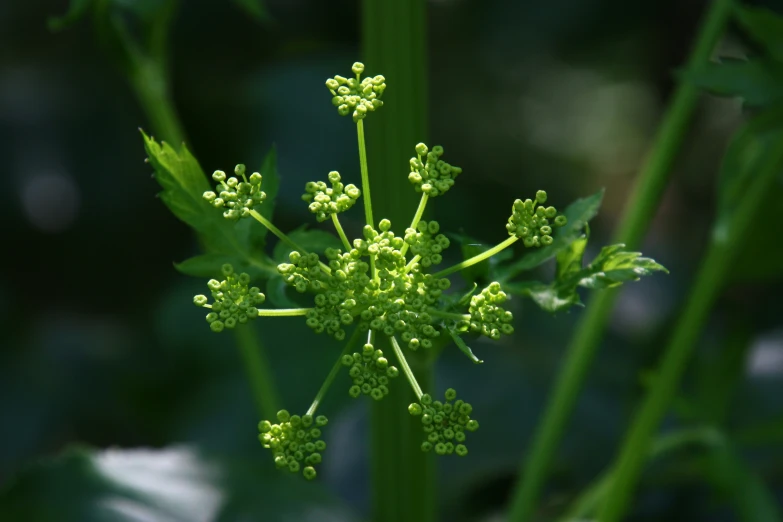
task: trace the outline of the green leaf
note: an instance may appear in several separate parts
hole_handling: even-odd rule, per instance
[[[585,226],[597,213],[600,207],[604,193],[603,189],[591,196],[577,200],[567,207],[564,213],[568,221],[565,226],[555,230],[553,234],[554,241],[551,245],[535,249],[516,262],[504,267],[499,267],[498,272],[503,275],[503,279],[507,280],[517,275],[521,272],[535,268],[569,247],[573,242],[582,237]]]
[[[588,267],[568,277],[568,284],[574,281],[580,286],[593,289],[602,289],[614,287],[629,281],[638,281],[641,277],[651,275],[655,272],[660,271],[668,273],[667,269],[650,258],[641,257],[641,253],[626,251],[623,243],[604,247],[596,258]]]
[[[63,16],[57,17],[50,17],[47,21],[49,29],[53,31],[60,31],[74,24],[83,18],[91,6],[93,0],[70,0],[68,11]]]
[[[556,257],[557,262],[556,275],[556,279],[562,279],[577,271],[581,270],[583,263],[584,252],[589,238],[585,236],[576,240],[565,249],[558,253]]]
[[[559,270],[563,275],[549,285],[535,281],[509,283],[503,284],[507,292],[529,297],[544,310],[554,312],[565,310],[574,305],[580,305],[581,301],[577,292],[579,286],[592,289],[604,289],[614,287],[628,281],[634,281],[658,271],[668,272],[666,268],[649,258],[641,257],[640,253],[626,251],[623,243],[604,247],[596,258],[586,267],[576,271],[571,258],[567,256],[568,269]]]
[[[323,257],[323,252],[328,248],[332,248],[336,249],[343,248],[340,239],[334,235],[318,229],[305,229],[305,225],[287,234],[291,240],[301,247],[312,253],[316,253]],[[291,249],[288,245],[282,242],[278,242],[273,253],[273,258],[278,262],[287,262]]]
[[[272,18],[261,0],[233,0],[235,5],[254,18],[259,22],[268,22],[272,20]]]
[[[297,308],[301,305],[288,296],[288,292],[291,287],[278,275],[275,277],[270,277],[267,282],[266,289],[266,295],[272,305],[281,308]]]
[[[752,38],[765,49],[770,56],[779,61],[783,61],[783,18],[770,10],[765,8],[746,6],[748,5],[737,5],[735,9],[736,19],[748,34]]]
[[[582,306],[580,298],[576,290],[576,286],[559,286],[555,283],[547,284],[536,281],[507,283],[503,285],[504,290],[509,293],[525,296],[533,300],[539,307],[548,312],[553,313],[566,310],[575,305]]]
[[[484,362],[476,357],[470,348],[459,335],[459,334],[448,328],[446,329],[450,335],[459,349],[470,359],[475,363],[480,364]]]
[[[265,234],[244,223],[235,223],[224,218],[221,211],[213,207],[202,197],[204,192],[212,189],[198,162],[190,153],[184,144],[179,152],[166,142],[159,143],[142,132],[149,161],[155,171],[155,178],[163,189],[159,196],[173,214],[198,233],[208,257],[197,256],[178,265],[178,270],[188,274],[207,274],[225,261],[245,268],[247,272],[262,275],[276,274],[275,265],[262,251]],[[276,191],[273,151],[264,165],[268,167],[272,192]]]
[[[250,274],[252,281],[260,278],[264,279],[278,275],[275,265],[267,258],[262,261],[251,258],[243,258],[235,255],[216,253],[209,253],[192,257],[180,263],[175,263],[175,268],[180,272],[189,276],[207,278],[215,278],[222,279],[221,272],[221,266],[227,263],[232,265],[237,272],[244,272]]]
[[[700,65],[691,70],[683,71],[680,75],[683,80],[690,82],[716,95],[742,98],[748,106],[758,107],[773,103],[783,98],[783,64],[774,61],[766,58],[743,59],[723,58],[721,62],[712,62]]]
[[[783,138],[783,130],[779,125],[783,118],[783,102],[764,109],[747,122],[735,135],[725,153],[719,177],[717,217],[713,232],[714,239],[719,240],[725,237],[735,210],[760,168],[776,150]],[[778,223],[783,219],[783,207],[779,204],[783,196],[783,177],[765,196],[754,217],[754,226],[743,236],[741,246],[729,277],[730,281],[759,281],[779,279],[783,274],[783,242],[776,240]]]
[[[80,447],[70,449],[58,457],[39,462],[25,469],[10,481],[0,493],[0,520],[46,522],[136,522],[143,520],[178,522],[233,520],[356,520],[353,516],[327,493],[318,482],[307,482],[300,477],[286,476],[276,470],[270,458],[218,459],[206,456],[184,446],[159,449],[113,450],[101,451]]]

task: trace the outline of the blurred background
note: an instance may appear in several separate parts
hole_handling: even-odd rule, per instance
[[[100,462],[133,468],[157,450],[168,456],[159,478],[231,463],[229,493],[203,490],[197,498],[223,506],[219,520],[359,520],[368,512],[367,403],[342,397],[339,384],[328,397],[330,449],[317,485],[281,480],[256,438],[257,415],[240,357],[229,336],[212,335],[191,301],[206,281],[178,274],[173,265],[199,251],[193,234],[160,203],[138,129],[150,127],[127,82],[98,45],[89,18],[58,34],[47,29],[47,18],[67,11],[66,0],[5,0],[0,3],[0,213],[2,223],[0,301],[0,489],[21,477],[11,494],[68,506],[102,487],[74,472],[89,451],[72,447],[146,449],[137,460],[122,453],[102,453]],[[683,64],[706,2],[593,0],[433,0],[427,6],[430,142],[443,144],[448,160],[465,171],[447,200],[430,206],[442,226],[493,244],[503,239],[510,202],[544,187],[558,208],[606,187],[603,208],[591,224],[590,260],[610,238],[674,85],[674,71]],[[242,162],[257,169],[274,143],[282,183],[274,221],[284,231],[313,220],[300,198],[304,183],[334,169],[358,184],[355,136],[349,121],[336,117],[322,82],[360,58],[358,2],[305,0],[264,0],[270,19],[260,21],[227,1],[181,1],[171,33],[171,76],[174,99],[190,148],[207,173]],[[716,176],[725,143],[744,118],[739,102],[705,95],[642,251],[672,271],[626,285],[557,459],[538,518],[553,520],[611,461],[681,306],[711,230]],[[471,398],[483,426],[471,441],[470,457],[440,462],[439,503],[443,521],[501,521],[511,489],[581,308],[551,317],[520,297],[513,302],[517,333],[501,342],[472,344],[486,364],[477,368],[452,346],[445,351],[437,367],[438,387],[453,386]],[[744,256],[710,320],[666,427],[687,425],[724,385],[707,377],[720,351],[736,345],[740,382],[732,392],[724,425],[748,465],[783,503],[783,328],[779,303],[783,258],[779,247],[766,258]],[[661,459],[647,472],[630,521],[737,521],[720,470],[706,469],[696,451]],[[337,349],[325,336],[317,337],[294,318],[264,322],[261,333],[283,401],[293,410],[307,407]],[[720,56],[744,56],[747,44],[732,30],[720,45]],[[346,227],[358,232],[361,211],[351,212]],[[55,516],[41,520],[92,520],[88,515]],[[240,518],[244,512],[266,513],[267,518]],[[400,157],[401,176],[407,171],[407,157]],[[536,275],[551,278],[551,265]]]

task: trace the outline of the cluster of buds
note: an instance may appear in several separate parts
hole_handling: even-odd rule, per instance
[[[374,400],[380,400],[389,393],[389,379],[399,376],[399,370],[394,366],[390,365],[380,349],[375,349],[372,344],[365,344],[361,353],[345,354],[342,359],[342,364],[349,368],[349,375],[352,379],[353,383],[349,390],[349,394],[355,398],[363,394],[371,396]]]
[[[212,331],[221,332],[225,328],[234,328],[237,323],[242,324],[258,316],[258,308],[265,300],[264,294],[256,287],[248,287],[251,278],[247,273],[236,274],[231,264],[224,264],[221,269],[225,277],[224,281],[210,280],[207,284],[213,298],[213,303],[208,305],[208,298],[204,295],[196,295],[193,301],[196,306],[212,309],[205,317]]]
[[[561,227],[567,223],[566,216],[559,214],[554,206],[543,207],[547,199],[547,193],[540,189],[536,194],[535,201],[528,199],[524,201],[520,199],[515,200],[512,209],[512,214],[506,226],[509,235],[522,239],[526,247],[548,246],[553,243],[552,227]]]
[[[329,189],[324,182],[308,182],[305,187],[305,194],[301,197],[304,201],[309,203],[309,211],[316,215],[317,222],[322,222],[328,219],[331,215],[346,211],[352,207],[360,196],[360,191],[354,184],[344,185],[341,181],[341,175],[336,171],[331,171],[328,175],[328,179],[332,185]]]
[[[471,332],[482,334],[495,340],[499,339],[503,333],[509,335],[515,330],[512,325],[513,317],[512,313],[501,306],[507,299],[506,293],[502,291],[499,282],[493,282],[479,294],[472,296],[469,309],[470,317],[469,327]]]
[[[236,177],[232,176],[227,178],[225,172],[218,170],[213,173],[212,178],[220,184],[220,190],[218,194],[212,191],[204,191],[203,198],[209,202],[216,208],[225,208],[223,214],[225,218],[235,220],[249,216],[252,209],[262,203],[267,198],[266,193],[261,190],[262,176],[256,171],[247,178],[245,165],[239,164],[235,168]]]
[[[477,421],[470,418],[473,406],[459,399],[455,401],[457,394],[453,388],[448,388],[445,393],[446,402],[434,401],[429,394],[422,395],[419,402],[410,404],[408,410],[411,415],[421,417],[422,426],[427,438],[421,445],[422,451],[427,452],[433,450],[439,455],[449,455],[455,453],[460,456],[466,456],[468,451],[465,445],[466,431],[472,432],[477,430],[479,426]]]
[[[326,86],[333,95],[332,103],[338,110],[338,114],[345,117],[352,112],[353,121],[357,122],[365,118],[368,112],[374,111],[383,105],[381,98],[386,87],[385,78],[380,75],[373,77],[366,77],[360,80],[361,75],[364,71],[364,64],[357,62],[351,67],[356,78],[346,78],[338,75],[326,81]]]
[[[270,449],[273,453],[274,461],[278,469],[287,469],[294,474],[301,470],[305,478],[312,481],[317,475],[314,465],[319,464],[322,459],[321,452],[325,450],[326,444],[321,438],[321,428],[326,425],[328,421],[322,414],[314,418],[310,415],[291,415],[285,410],[280,410],[277,414],[278,425],[266,420],[261,421],[258,426],[259,432],[259,439],[264,448]]]
[[[410,245],[412,254],[421,256],[419,262],[422,267],[428,267],[439,264],[442,260],[442,251],[449,247],[450,243],[449,239],[443,234],[439,234],[439,224],[435,221],[431,221],[427,222],[422,220],[417,225],[417,229],[407,228],[404,240]]]
[[[461,168],[451,165],[440,159],[444,151],[443,147],[435,146],[430,152],[424,143],[418,143],[415,148],[418,157],[409,159],[411,171],[408,177],[409,181],[413,184],[417,192],[422,192],[431,197],[442,195],[454,185],[454,179],[462,172]],[[423,157],[427,158],[423,162]]]

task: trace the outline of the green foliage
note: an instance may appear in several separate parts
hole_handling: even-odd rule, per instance
[[[512,292],[529,297],[543,309],[550,312],[564,311],[574,305],[582,305],[577,291],[578,287],[600,290],[617,286],[629,281],[634,281],[658,271],[669,272],[663,266],[649,258],[641,257],[641,253],[625,251],[625,245],[620,244],[604,247],[599,254],[587,267],[581,268],[581,258],[587,238],[576,241],[573,249],[565,250],[558,257],[558,271],[557,279],[549,285],[537,282],[512,283],[506,286]]]
[[[501,280],[508,280],[524,271],[533,269],[556,256],[561,251],[568,248],[575,241],[582,236],[585,226],[598,212],[603,198],[604,190],[601,190],[594,195],[574,201],[563,213],[567,220],[566,225],[559,229],[552,244],[530,252],[518,260],[504,267],[500,267]]]
[[[719,177],[717,218],[714,228],[714,238],[719,241],[725,240],[729,225],[739,204],[755,178],[779,147],[783,136],[780,122],[783,115],[783,17],[763,8],[737,6],[736,19],[749,38],[759,46],[761,54],[741,61],[735,60],[724,61],[686,72],[686,79],[716,94],[742,98],[753,110],[750,118],[734,135],[725,153]],[[767,238],[775,234],[773,227],[783,216],[779,202],[783,192],[783,176],[767,194],[756,219],[757,225],[743,239],[743,245],[730,278],[736,280],[754,280],[775,279],[783,276],[783,248],[778,241],[768,241]]]
[[[142,132],[149,162],[155,172],[155,178],[163,189],[159,196],[173,214],[194,229],[208,253],[194,257],[175,266],[185,274],[202,277],[219,275],[223,264],[230,264],[239,270],[247,272],[257,277],[268,277],[275,274],[274,265],[263,253],[264,241],[267,229],[257,223],[233,224],[214,212],[209,202],[203,198],[203,193],[208,191],[209,185],[199,164],[185,145],[179,153],[170,144],[163,142],[159,143]],[[277,178],[275,163],[275,152],[273,148],[264,162],[264,179],[272,185],[276,193]]]

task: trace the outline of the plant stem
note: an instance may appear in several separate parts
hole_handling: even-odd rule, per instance
[[[155,62],[145,59],[138,62],[129,76],[129,81],[150,123],[151,127],[158,134],[159,139],[168,141],[178,150],[184,141],[185,136],[170,97],[167,79],[161,67]]]
[[[424,193],[423,192],[420,202],[413,219],[409,228],[416,230],[418,224],[422,217],[428,201],[428,194]],[[409,245],[406,241],[403,245],[401,249],[401,254],[405,255],[409,247]]]
[[[725,277],[731,268],[741,245],[742,240],[767,193],[772,187],[776,177],[783,167],[783,140],[778,139],[769,150],[766,160],[755,179],[749,181],[750,186],[732,216],[725,239],[719,240],[714,238],[698,272],[695,283],[667,347],[652,387],[647,394],[619,453],[608,497],[599,513],[599,522],[616,522],[623,516],[638,481],[652,439],[679,385],[684,371],[714,302],[722,290]]]
[[[550,464],[560,441],[609,319],[618,291],[606,290],[593,297],[573,336],[549,401],[532,443],[520,468],[520,479],[512,499],[508,519],[513,522],[526,522],[530,519],[547,475]],[[615,243],[625,243],[630,250],[637,247],[657,207],[669,177],[672,165],[679,151],[697,104],[699,91],[691,84],[681,82],[666,113],[650,154],[637,180],[615,236]],[[733,5],[732,0],[714,0],[705,18],[686,67],[691,68],[708,61],[713,49],[723,33]]]
[[[392,336],[390,339],[394,352],[413,391],[416,397],[420,400],[423,394],[423,392],[412,371],[397,341],[396,337]]]
[[[264,226],[276,236],[284,243],[294,250],[295,250],[305,255],[309,254],[309,252],[292,240],[284,233],[258,212],[252,209],[248,211],[250,215]],[[320,261],[319,260],[319,265],[322,270],[328,274],[331,274],[331,269],[327,265]]]
[[[373,193],[382,196],[373,200],[373,213],[394,223],[407,223],[415,213],[418,198],[404,172],[411,149],[418,142],[427,141],[427,52],[425,41],[427,30],[425,22],[426,4],[425,0],[397,0],[391,1],[363,0],[361,25],[363,54],[368,73],[384,73],[389,85],[383,96],[384,106],[369,115],[373,123],[367,126],[367,149],[369,166],[373,173]],[[375,522],[435,522],[437,499],[434,458],[431,453],[423,454],[420,447],[423,436],[420,420],[410,415],[406,409],[415,396],[405,387],[397,386],[382,401],[373,401],[371,405],[371,512],[367,518]],[[428,390],[433,381],[433,369],[427,353],[413,353],[408,358],[408,363],[415,372],[421,387]],[[388,344],[383,335],[380,342]]]
[[[433,274],[433,277],[442,277],[471,266],[483,261],[489,258],[515,243],[519,238],[516,236],[510,236],[509,238],[488,250],[441,271]]]
[[[416,254],[404,268],[402,273],[403,275],[408,273],[413,267],[421,258],[421,256]]]
[[[279,409],[279,398],[275,388],[273,374],[267,359],[264,354],[264,350],[252,325],[245,325],[234,330],[235,337],[252,390],[258,414],[261,419],[275,419],[276,413]]]
[[[346,252],[348,252],[352,249],[349,241],[342,227],[336,212],[331,215],[334,226],[346,249]]]
[[[319,405],[343,365],[342,361],[342,357],[351,351],[360,337],[363,330],[357,327],[339,355],[337,359],[316,395],[316,396],[306,413],[308,415],[313,415],[316,411]]]
[[[368,169],[366,149],[364,131],[363,120],[359,120],[356,124],[357,128],[358,144],[360,163],[362,186],[362,194],[364,205],[366,224],[374,228],[375,224],[373,219],[372,206]]]
[[[258,316],[268,317],[299,316],[303,316],[307,314],[313,308],[298,308],[294,309],[258,309]]]

